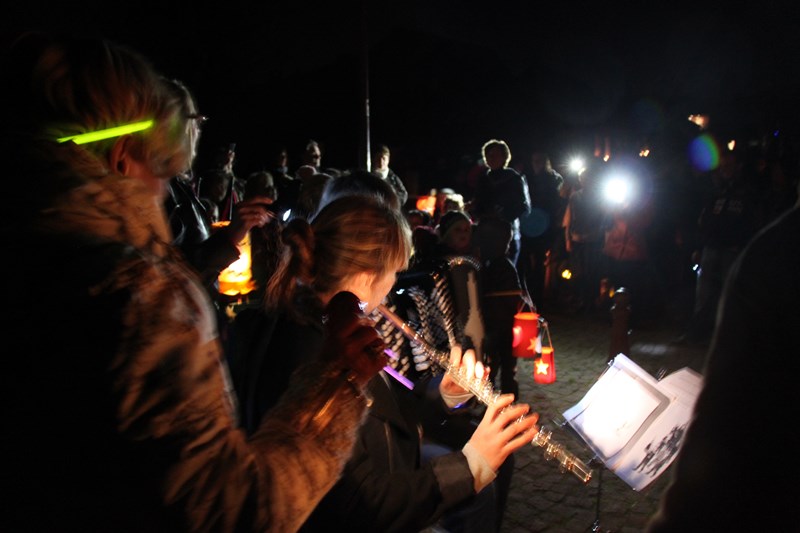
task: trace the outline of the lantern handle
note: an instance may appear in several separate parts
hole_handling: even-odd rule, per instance
[[[544,331],[544,334],[546,334],[547,340],[547,346],[553,349],[553,345],[549,329],[549,325],[547,321],[543,317],[539,316],[539,325],[540,331]]]
[[[523,289],[519,293],[521,298],[517,309],[517,313],[520,313],[524,311],[526,307],[530,312],[537,313],[537,309],[528,291]]]

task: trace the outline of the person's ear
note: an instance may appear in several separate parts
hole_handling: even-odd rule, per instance
[[[125,135],[117,139],[108,156],[109,166],[112,172],[127,176],[129,172],[131,164],[131,156],[129,152],[131,139],[129,135]]]
[[[347,290],[357,295],[362,300],[366,301],[370,295],[372,286],[375,280],[375,275],[367,272],[361,272],[351,276],[348,281],[347,286]]]

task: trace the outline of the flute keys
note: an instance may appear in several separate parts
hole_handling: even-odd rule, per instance
[[[536,435],[533,439],[531,443],[537,446],[541,447],[545,447],[551,439],[552,432],[544,428],[540,428]]]

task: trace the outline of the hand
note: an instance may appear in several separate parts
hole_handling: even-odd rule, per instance
[[[246,200],[238,202],[234,207],[234,212],[230,225],[226,227],[232,241],[235,245],[242,241],[250,230],[254,227],[262,227],[275,218],[275,214],[268,210],[267,206],[274,202],[271,198],[259,196]]]
[[[375,327],[374,322],[365,316],[361,310],[358,298],[351,293],[342,291],[333,297],[327,307],[328,317],[326,338],[323,347],[322,355],[326,360],[338,362],[342,370],[350,372],[354,376],[356,385],[362,387],[388,363],[388,357],[384,352],[386,346]]]
[[[525,416],[530,411],[530,406],[526,404],[511,405],[514,399],[514,394],[503,394],[492,405],[488,407],[480,423],[471,437],[469,442],[483,457],[494,471],[497,471],[509,455],[522,447],[531,443],[538,430],[536,426],[539,416],[535,413]]]
[[[476,360],[476,355],[474,350],[470,349],[462,353],[462,348],[457,345],[451,348],[450,355],[450,366],[451,370],[460,374],[470,381],[476,380],[480,381],[489,375],[484,371],[484,367],[482,363]],[[456,384],[449,372],[444,374],[440,384],[440,391],[443,396],[453,396],[462,395],[469,391]]]

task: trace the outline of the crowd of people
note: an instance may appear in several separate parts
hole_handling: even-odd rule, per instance
[[[509,144],[494,138],[483,146],[466,181],[464,175],[437,176],[438,188],[421,190],[416,173],[410,186],[390,167],[390,148],[384,144],[373,146],[370,169],[393,187],[414,233],[419,256],[434,248],[438,254],[478,255],[472,229],[484,215],[500,216],[512,223],[512,240],[507,254],[517,271],[524,297],[540,313],[551,311],[606,316],[614,290],[623,287],[633,300],[632,324],[639,328],[663,319],[683,324],[687,330],[676,342],[707,345],[723,281],[732,260],[754,233],[792,205],[797,198],[796,147],[772,139],[755,148],[720,149],[719,165],[707,170],[696,169],[684,153],[627,158],[623,155],[606,162],[596,156],[574,171],[565,163],[555,167],[548,152],[534,145],[520,157],[512,157]],[[296,216],[308,216],[319,202],[325,183],[360,168],[339,169],[309,165],[321,157],[320,144],[311,140],[301,151],[302,161],[290,171],[286,148],[281,148],[282,164],[274,170],[254,169],[243,173],[242,183],[267,180],[263,195],[277,201],[284,210],[291,206]],[[608,198],[607,184],[618,170],[628,174],[633,191],[627,199]],[[205,205],[216,198],[212,214],[230,204],[230,194],[207,199],[201,189],[198,194]],[[440,226],[443,214],[457,212],[469,221],[469,231],[450,217]],[[194,180],[197,190],[206,179],[200,171]],[[418,201],[430,195],[436,196],[433,204]],[[233,194],[233,179],[225,185]],[[256,194],[243,192],[240,198]],[[561,277],[568,269],[570,278]]]
[[[204,119],[189,87],[156,71],[144,56],[111,42],[28,33],[16,37],[3,52],[4,97],[14,103],[1,127],[15,202],[2,230],[4,248],[24,265],[6,263],[14,309],[1,330],[13,353],[3,377],[5,413],[14,432],[2,437],[8,458],[2,479],[14,488],[3,513],[3,529],[111,531],[424,531],[499,531],[514,452],[533,440],[538,416],[519,402],[511,335],[514,315],[525,305],[541,311],[559,308],[588,313],[602,311],[602,287],[627,287],[639,321],[652,317],[672,283],[685,281],[663,257],[697,259],[695,310],[682,342],[707,342],[713,334],[719,301],[725,305],[718,337],[741,325],[743,312],[763,309],[753,281],[753,248],[741,257],[752,237],[778,220],[790,229],[795,222],[784,215],[797,202],[797,162],[784,152],[753,158],[726,151],[717,170],[692,176],[707,181],[708,190],[667,193],[663,176],[640,169],[637,197],[610,204],[602,197],[610,166],[594,160],[573,175],[556,171],[547,152],[536,147],[517,165],[508,142],[491,138],[483,144],[473,190],[440,187],[432,209],[416,205],[417,195],[391,167],[390,147],[375,144],[369,169],[323,167],[321,143],[310,139],[295,170],[282,148],[272,166],[236,172],[236,143],[225,143],[201,165],[197,152]],[[424,272],[456,256],[476,265],[484,341],[449,346],[450,365],[474,379],[491,383],[502,393],[494,404],[476,409],[473,396],[446,373],[421,395],[387,373],[386,345],[369,317],[406,272]],[[694,479],[686,470],[704,457],[703,440],[717,438],[702,423],[723,424],[711,395],[729,390],[718,382],[701,396],[701,416],[688,432],[690,446],[660,519],[661,528],[679,516]],[[247,234],[253,242],[254,303],[231,318],[222,313],[216,276],[240,255],[237,245]],[[446,418],[469,417],[465,433],[445,443],[426,440],[423,412]],[[663,205],[671,194],[693,196],[696,213]],[[755,246],[794,242],[776,228]],[[569,290],[557,280],[562,267],[573,273]],[[782,329],[773,336],[777,348],[791,349]],[[722,509],[729,503],[706,495],[700,500]],[[725,301],[725,282],[732,268],[736,276]]]

